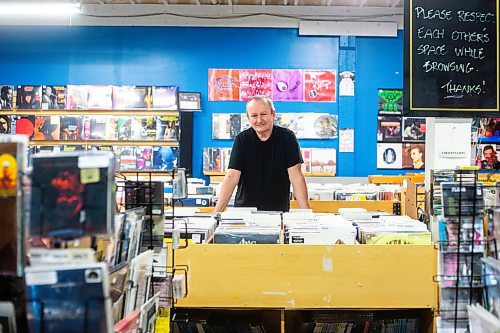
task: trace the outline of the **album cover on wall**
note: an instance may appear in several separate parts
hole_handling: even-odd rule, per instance
[[[14,86],[12,85],[0,85],[0,109],[6,109],[10,110],[15,108],[15,102],[16,100],[14,96]]]
[[[212,139],[231,139],[231,114],[212,114]],[[240,117],[241,122],[241,114],[232,114]]]
[[[420,142],[425,143],[426,125],[426,118],[404,117],[403,120],[403,131],[402,136],[403,142]]]
[[[89,85],[68,85],[66,91],[66,108],[70,110],[84,110],[88,108],[88,91]]]
[[[82,116],[60,116],[60,136],[61,140],[81,140],[83,133],[83,121]],[[90,126],[90,122],[87,122],[88,126]]]
[[[35,116],[34,140],[60,140],[60,116]]]
[[[377,143],[377,168],[382,169],[402,169],[402,143]]]
[[[152,86],[113,86],[112,91],[112,108],[115,110],[122,110],[145,109],[150,109],[153,107],[152,102]]]
[[[114,175],[114,158],[112,154],[101,152],[103,153],[62,153],[55,155],[36,155],[32,157],[33,170],[32,175],[32,190],[30,236],[46,236],[64,239],[70,239],[87,235],[108,234],[112,232],[113,218],[112,199],[113,201],[112,191]]]
[[[239,89],[240,85],[239,78],[239,69],[209,69],[208,78],[209,81],[208,84],[209,93],[208,98],[209,101],[239,101]]]
[[[118,117],[114,116],[106,116],[105,138],[107,140],[118,140]]]
[[[131,134],[129,139],[132,140],[142,140],[144,132],[143,131],[143,118],[141,117],[131,117]]]
[[[395,117],[379,116],[378,119],[377,138],[377,142],[402,142],[401,129],[401,117]]]
[[[11,122],[11,133],[26,135],[31,139],[35,138],[34,137],[35,127],[35,116],[13,116],[13,122]]]
[[[177,167],[178,155],[179,154],[178,147],[160,146],[154,146],[153,149],[153,165],[154,170],[171,170]]]
[[[129,170],[136,170],[137,166],[137,156],[136,152],[137,148],[132,146],[118,146],[113,149],[115,150],[114,151],[115,155],[119,161],[120,169],[120,170],[124,171]]]
[[[42,85],[42,101],[41,105],[43,110],[50,110],[57,109],[64,110],[66,106],[66,86]]]
[[[472,156],[476,156],[476,165],[480,167],[480,169],[496,170],[500,170],[500,145],[494,144],[476,144],[475,147],[475,152],[473,152]]]
[[[11,134],[12,132],[12,125],[13,117],[12,117],[8,115],[0,115],[0,135],[5,134]],[[14,132],[15,134],[15,129]]]
[[[336,70],[304,70],[304,100],[307,102],[336,102]]]
[[[240,95],[240,101],[248,101],[252,97],[256,95],[264,95],[272,98],[273,84],[273,78],[271,69],[239,69]]]
[[[112,109],[112,93],[113,89],[111,85],[88,85],[88,96],[87,109]]]
[[[2,177],[0,183],[0,203],[1,209],[0,228],[2,235],[0,245],[0,275],[14,275],[21,276],[23,271],[25,252],[25,241],[24,230],[25,222],[23,219],[23,199],[21,195],[21,179],[22,175],[25,171],[27,163],[27,150],[28,141],[26,137],[10,135],[2,135],[0,138],[0,165],[2,168]]]
[[[141,146],[136,148],[136,169],[139,170],[152,170],[153,168],[153,148],[150,146]]]
[[[117,118],[117,120],[118,140],[129,140],[132,136],[132,121],[133,117],[123,116],[121,116]]]
[[[303,79],[302,70],[283,70],[273,69],[273,101],[303,101],[304,97],[303,84]]]
[[[106,130],[108,118],[107,116],[101,116],[95,115],[90,118],[90,139],[93,140],[105,140],[106,138]]]
[[[311,171],[311,149],[309,148],[302,148],[301,151],[302,157],[304,162],[303,162],[301,166],[303,174],[304,173],[310,173]]]
[[[379,114],[384,115],[401,115],[403,110],[403,89],[378,89],[378,110]]]
[[[41,85],[17,85],[17,98],[16,105],[17,103],[17,108],[23,110],[23,109],[27,110],[32,109],[41,109],[41,105],[42,87]]]
[[[404,143],[403,145],[402,152],[403,156],[402,157],[403,169],[408,169],[425,170],[425,144],[419,144],[415,143],[415,144]]]
[[[314,124],[314,128],[316,136],[323,139],[330,138],[338,138],[338,115],[325,114],[320,116],[315,119]],[[311,138],[315,137],[311,135],[303,138]]]
[[[156,116],[156,140],[174,141],[178,141],[179,137],[179,116]]]
[[[332,148],[311,148],[311,173],[326,173],[336,175],[336,149]]]
[[[178,86],[153,86],[153,106],[155,109],[170,110],[174,111],[178,110]]]

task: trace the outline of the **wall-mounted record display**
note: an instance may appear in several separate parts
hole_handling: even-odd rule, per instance
[[[405,0],[405,52],[404,95],[405,115],[422,117],[447,116],[469,117],[500,112],[499,75],[499,24],[498,16],[499,0],[479,0],[475,1],[457,0],[443,0],[438,2],[431,0]]]

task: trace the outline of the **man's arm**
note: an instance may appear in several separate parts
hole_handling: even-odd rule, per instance
[[[304,176],[303,176],[300,163],[299,163],[289,168],[288,169],[288,175],[293,188],[294,193],[297,200],[300,208],[305,209],[309,209],[308,199],[308,195],[307,188]]]
[[[221,188],[221,190],[218,196],[218,201],[216,206],[213,212],[223,212],[226,207],[232,195],[235,188],[239,181],[241,175],[241,171],[234,169],[228,169],[224,178]]]

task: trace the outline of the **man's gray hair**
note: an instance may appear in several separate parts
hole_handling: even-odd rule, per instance
[[[276,113],[276,110],[273,103],[272,99],[265,95],[255,95],[248,100],[247,105],[252,101],[260,101],[266,103],[269,107],[272,113]]]

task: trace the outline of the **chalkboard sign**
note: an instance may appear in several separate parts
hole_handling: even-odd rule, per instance
[[[469,116],[492,115],[500,111],[499,76],[499,24],[498,20],[499,0],[405,0],[405,59],[404,106],[405,114],[413,116]]]

